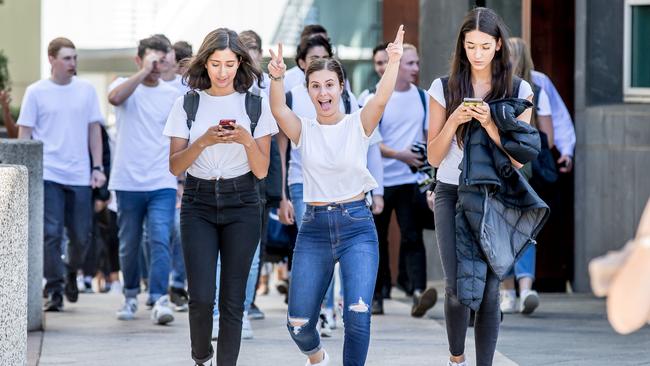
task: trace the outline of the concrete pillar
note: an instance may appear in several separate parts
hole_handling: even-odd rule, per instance
[[[449,0],[420,0],[419,40],[420,70],[419,84],[423,89],[428,89],[435,78],[447,75],[449,70],[450,61],[454,51],[458,31],[465,15],[469,10],[469,1]]]
[[[24,166],[10,165],[0,165],[0,233],[0,295],[0,327],[2,334],[0,338],[0,366],[26,366],[27,338],[27,291],[28,251],[28,171]]]
[[[43,256],[43,180],[42,176],[43,172],[42,162],[43,156],[43,147],[41,141],[6,139],[0,139],[0,164],[11,164],[22,165],[26,167],[29,175],[29,205],[28,264],[28,331],[43,329],[42,300]]]

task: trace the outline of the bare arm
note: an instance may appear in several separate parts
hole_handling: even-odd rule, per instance
[[[246,143],[242,143],[245,149],[250,168],[253,173],[259,180],[267,177],[270,160],[270,155],[271,135],[267,135],[256,139],[250,138]]]
[[[177,177],[189,168],[207,146],[203,144],[198,140],[188,146],[188,141],[189,140],[177,137],[171,137],[170,142],[170,156],[169,160],[170,172]]]
[[[281,130],[277,136],[277,141],[281,164],[281,199],[278,211],[278,214],[280,222],[286,225],[292,225],[294,222],[294,215],[295,213],[291,202],[287,194],[286,188],[287,186],[287,160],[288,138]]]
[[[102,159],[103,153],[103,146],[102,141],[101,126],[99,122],[94,122],[88,125],[88,138],[89,148],[91,153],[92,165],[94,167],[98,166],[103,168],[103,163]],[[106,177],[103,172],[95,169],[93,169],[91,175],[91,187],[96,188],[103,186],[106,181]]]
[[[16,138],[18,135],[18,127],[15,122],[11,114],[10,104],[11,98],[8,90],[0,90],[0,108],[2,109],[3,117],[4,124],[7,130],[7,134],[9,138]]]
[[[21,126],[17,126],[19,127],[18,135],[18,139],[31,139],[32,137],[32,127]]]
[[[108,97],[109,103],[115,106],[119,106],[131,96],[136,89],[152,71],[154,61],[156,61],[156,55],[153,53],[149,53],[144,57],[142,67],[139,71],[127,79],[127,80],[110,91]]]
[[[377,91],[374,97],[369,100],[361,111],[361,120],[365,134],[369,137],[377,126],[395,86],[401,58],[403,51],[403,38],[404,34],[403,25],[400,25],[394,42],[390,43],[386,49],[389,57],[389,61],[386,69],[382,77],[377,85]]]
[[[278,54],[276,55],[274,51],[270,49],[271,57],[268,67],[269,75],[271,76],[270,97],[270,105],[272,113],[279,126],[287,137],[296,144],[299,142],[301,130],[301,122],[297,115],[286,105],[286,99],[283,82],[284,75],[286,71],[286,66],[283,61],[282,54],[282,44],[278,44]]]
[[[449,119],[446,118],[446,109],[430,96],[429,111],[429,125],[428,132],[427,155],[428,160],[431,166],[438,167],[447,154],[450,148],[458,126],[471,120],[471,117],[466,107],[461,104],[449,117]]]

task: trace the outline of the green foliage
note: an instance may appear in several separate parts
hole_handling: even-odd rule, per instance
[[[9,87],[10,82],[8,70],[8,59],[0,49],[0,90],[3,90]]]

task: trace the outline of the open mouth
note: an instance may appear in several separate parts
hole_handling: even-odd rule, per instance
[[[321,101],[321,100],[318,101],[320,105],[322,111],[327,111],[331,110],[332,106],[332,100],[330,99],[329,99]]]

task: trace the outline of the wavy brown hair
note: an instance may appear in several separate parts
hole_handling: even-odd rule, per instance
[[[490,35],[495,38],[497,42],[501,39],[501,47],[495,54],[491,62],[492,85],[489,94],[482,99],[488,101],[503,98],[512,95],[512,71],[509,58],[510,54],[508,44],[509,33],[502,19],[491,8],[477,7],[469,12],[463,21],[458,34],[455,51],[451,64],[448,86],[448,96],[446,112],[447,119],[462,102],[464,97],[474,97],[474,92],[471,80],[471,65],[464,48],[465,36],[468,32],[477,30]],[[456,136],[459,146],[462,146],[465,132],[469,128],[469,124],[463,124],[456,130]]]
[[[220,28],[208,33],[203,41],[196,55],[192,60],[183,78],[187,85],[193,89],[203,90],[211,88],[211,81],[205,66],[209,58],[215,51],[229,49],[238,56],[239,65],[234,81],[234,89],[240,93],[246,93],[256,80],[261,89],[262,73],[260,69],[250,57],[246,48],[238,37],[237,33],[232,30],[225,28]]]

